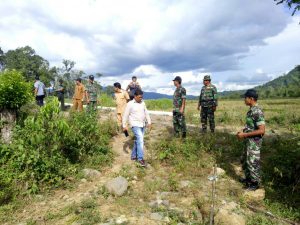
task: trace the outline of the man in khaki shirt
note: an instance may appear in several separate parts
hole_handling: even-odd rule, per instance
[[[81,82],[81,78],[77,78],[76,81],[75,90],[73,98],[73,110],[76,111],[82,112],[83,110],[83,102],[82,102],[84,97],[85,91],[85,89],[82,83]]]
[[[119,83],[114,83],[115,99],[117,107],[116,106],[117,116],[118,125],[121,126],[122,124],[122,120],[123,114],[126,108],[127,104],[127,103],[130,99],[128,92],[121,89],[121,84]]]

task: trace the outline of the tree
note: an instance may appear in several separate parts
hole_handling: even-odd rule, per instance
[[[26,80],[27,81],[33,81],[35,76],[40,76],[43,81],[47,83],[53,80],[53,74],[49,73],[49,62],[42,57],[36,54],[35,50],[30,47],[31,46],[28,46],[24,47],[18,48],[14,50],[10,50],[3,55],[3,69],[12,70],[14,69],[20,71]]]
[[[9,143],[11,139],[12,133],[12,129],[16,120],[16,113],[18,109],[32,99],[31,88],[30,83],[26,82],[24,78],[21,73],[15,70],[10,71],[6,70],[0,74],[0,116],[1,122],[0,126],[1,130],[1,135],[4,142]]]
[[[4,65],[4,53],[2,49],[1,48],[0,46],[0,70],[1,72]]]
[[[300,0],[275,0],[273,1],[277,2],[277,6],[279,4],[283,4],[287,5],[290,9],[294,9],[293,10],[292,16],[294,16],[297,11],[300,11]]]

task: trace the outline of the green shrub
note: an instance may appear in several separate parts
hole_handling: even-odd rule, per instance
[[[110,138],[114,133],[114,124],[105,123],[99,124],[94,114],[92,115],[75,113],[66,118],[61,112],[60,114],[58,98],[48,98],[47,104],[34,116],[29,116],[24,122],[23,126],[17,126],[14,133],[13,143],[0,146],[0,173],[11,171],[10,180],[18,180],[20,186],[16,187],[33,194],[44,187],[49,187],[61,185],[64,178],[78,172],[77,171],[80,167],[80,163],[84,163],[86,159],[94,155],[98,157],[97,161],[102,160],[106,162],[111,155],[109,145]],[[0,180],[0,186],[7,186],[8,182],[4,182]]]
[[[116,104],[112,96],[109,96],[109,95],[105,93],[101,93],[100,98],[100,106],[109,107],[115,107],[116,105]]]
[[[10,70],[12,71],[5,71],[1,73],[0,74],[0,110],[1,108],[12,109],[17,109],[31,100],[33,95],[32,95],[30,83],[25,82],[25,81],[21,73],[14,70]]]

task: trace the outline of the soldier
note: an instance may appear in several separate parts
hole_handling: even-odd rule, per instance
[[[94,76],[90,74],[88,84],[85,91],[87,104],[87,112],[91,112],[94,111],[94,113],[97,109],[97,89],[96,85],[94,81]]]
[[[173,124],[175,133],[175,137],[180,137],[180,132],[182,132],[182,138],[186,138],[186,127],[184,111],[185,111],[186,99],[186,90],[185,88],[181,86],[182,81],[181,77],[178,76],[177,75],[173,81],[176,88],[176,89],[173,96]]]
[[[117,119],[119,127],[121,127],[122,123],[122,118],[128,102],[130,99],[130,98],[127,91],[123,90],[122,91],[121,84],[117,82],[115,84],[114,82],[115,99],[116,103]]]
[[[59,79],[59,83],[55,91],[57,95],[57,97],[58,99],[61,104],[61,110],[64,111],[64,96],[65,88],[63,84],[63,80],[61,79]]]
[[[75,90],[73,98],[73,109],[74,111],[78,111],[82,112],[83,110],[83,104],[82,102],[84,97],[85,91],[85,89],[82,83],[81,82],[81,78],[77,78],[76,81]]]
[[[259,188],[260,180],[260,152],[262,145],[262,138],[265,133],[265,123],[264,114],[262,110],[257,103],[258,95],[254,89],[248,89],[244,95],[245,100],[245,104],[250,107],[249,111],[247,112],[245,128],[240,132],[237,133],[237,137],[240,139],[244,139],[245,144],[245,148],[244,153],[241,160],[243,169],[245,174],[245,179],[241,179],[240,181],[245,184],[249,191],[254,191]]]
[[[209,119],[210,129],[212,133],[215,131],[215,128],[214,113],[216,110],[218,104],[217,97],[217,88],[213,85],[211,83],[211,79],[209,75],[205,75],[203,80],[204,86],[202,87],[199,99],[198,108],[197,108],[199,111],[201,106],[201,111],[200,115],[202,126],[202,131],[203,133],[207,132],[207,119]]]
[[[126,91],[129,92],[130,100],[133,100],[135,91],[139,89],[140,90],[141,90],[141,86],[140,85],[137,81],[137,77],[135,76],[132,77],[132,82],[127,86]]]

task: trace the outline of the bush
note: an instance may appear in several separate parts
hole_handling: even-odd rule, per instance
[[[1,73],[0,74],[0,110],[1,108],[12,109],[18,109],[23,105],[30,101],[32,98],[31,88],[30,83],[25,82],[25,81],[21,73],[14,70],[10,71],[5,71]]]
[[[97,157],[105,161],[111,156],[109,146],[109,140],[113,133],[114,124],[103,123],[99,124],[96,119],[95,115],[88,115],[75,113],[67,117],[60,113],[58,98],[49,98],[46,105],[42,107],[37,115],[28,117],[24,122],[23,126],[17,126],[14,133],[14,137],[11,144],[0,146],[0,174],[10,171],[11,175],[9,178],[13,181],[17,179],[20,186],[15,187],[30,193],[34,193],[45,187],[57,186],[62,184],[63,179],[77,172],[80,167],[80,163],[84,163],[85,159],[92,155],[104,157]],[[6,187],[8,182],[0,180],[0,185]]]

